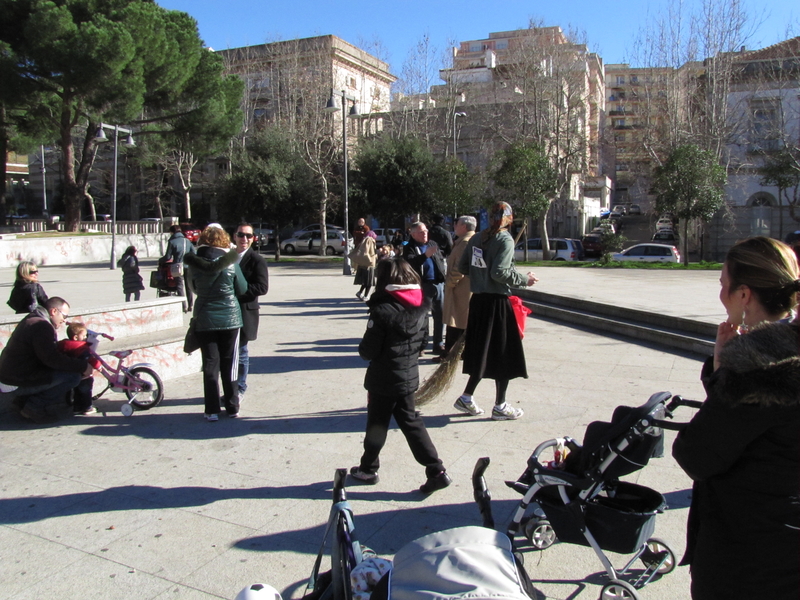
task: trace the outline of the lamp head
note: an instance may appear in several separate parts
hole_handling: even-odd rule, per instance
[[[95,138],[95,142],[100,143],[104,143],[109,141],[105,134],[103,127],[102,126],[98,128]]]

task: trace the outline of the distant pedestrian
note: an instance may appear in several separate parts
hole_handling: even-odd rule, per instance
[[[195,253],[195,249],[193,245],[184,235],[179,225],[174,225],[170,227],[171,236],[169,239],[165,255],[159,259],[158,263],[161,268],[167,265],[183,265],[186,256]],[[184,272],[182,276],[173,274],[177,288],[177,295],[186,297],[183,307],[184,312],[192,312],[194,296],[191,286],[187,286],[186,281],[191,278],[189,273]],[[217,224],[210,224],[208,227],[216,226],[222,228]]]
[[[116,265],[121,269],[123,275],[122,279],[123,291],[125,295],[125,301],[129,303],[132,295],[135,301],[140,301],[140,292],[144,289],[143,280],[140,274],[139,263],[137,255],[137,250],[135,246],[129,246]]]
[[[484,412],[473,400],[474,391],[482,378],[495,379],[496,395],[492,416],[493,420],[517,419],[523,415],[523,410],[507,404],[505,397],[509,381],[519,377],[528,378],[522,343],[514,311],[509,300],[511,286],[519,287],[532,285],[538,280],[532,272],[524,276],[516,270],[514,260],[514,241],[507,229],[514,219],[511,206],[504,202],[497,202],[490,212],[490,227],[472,237],[459,262],[459,271],[469,276],[471,295],[463,358],[463,372],[470,376],[464,392],[455,402],[455,409],[473,415],[480,415]]]
[[[353,256],[354,263],[356,266],[356,271],[354,279],[354,285],[359,285],[360,289],[356,294],[357,299],[366,301],[374,284],[375,276],[375,268],[377,260],[376,243],[376,236],[367,225],[363,225],[363,237],[360,243],[355,249]]]
[[[48,299],[48,297],[39,283],[39,271],[37,266],[34,262],[28,261],[20,262],[16,270],[16,278],[7,304],[14,310],[16,314],[27,314],[33,311],[38,306],[44,306]]]
[[[426,225],[420,221],[411,225],[410,239],[404,249],[403,256],[411,265],[421,278],[423,292],[426,298],[430,301],[433,325],[433,344],[432,355],[441,356],[444,352],[442,311],[444,295],[444,285],[446,268],[444,258],[437,243],[429,239],[429,233]]]
[[[378,484],[379,455],[385,443],[391,418],[394,417],[409,446],[416,461],[425,467],[427,481],[418,489],[427,495],[450,485],[451,481],[431,440],[420,415],[415,411],[414,394],[419,384],[419,355],[426,342],[428,303],[423,296],[419,277],[411,266],[401,258],[382,260],[377,267],[376,290],[369,302],[370,315],[365,334],[359,345],[359,353],[362,358],[370,361],[363,385],[368,392],[367,422],[363,454],[359,465],[349,469],[352,477],[368,484]]]

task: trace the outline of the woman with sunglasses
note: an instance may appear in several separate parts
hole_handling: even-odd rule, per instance
[[[22,261],[18,266],[16,272],[16,279],[9,299],[7,303],[17,314],[26,314],[31,312],[38,306],[44,306],[48,299],[47,295],[38,281],[39,271],[35,263],[28,261]]]

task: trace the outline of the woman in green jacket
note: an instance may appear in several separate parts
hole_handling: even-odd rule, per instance
[[[237,297],[244,294],[247,289],[247,283],[237,262],[238,256],[236,249],[231,249],[229,235],[220,226],[209,226],[201,233],[196,254],[187,254],[183,259],[190,268],[191,280],[196,296],[193,315],[195,329],[201,348],[205,406],[205,419],[210,422],[217,421],[220,410],[219,378],[222,382],[224,406],[229,417],[237,417],[239,412],[238,395],[233,385],[237,378],[239,332],[242,325],[241,309]]]

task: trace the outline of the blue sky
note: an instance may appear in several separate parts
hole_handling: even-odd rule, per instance
[[[486,38],[489,33],[526,27],[532,18],[546,26],[557,25],[585,31],[590,50],[600,54],[605,63],[630,62],[631,48],[637,34],[668,0],[636,2],[599,2],[595,0],[494,0],[346,0],[342,1],[298,0],[265,1],[245,0],[157,0],[162,7],[188,12],[198,21],[201,36],[208,45],[218,50],[278,40],[332,34],[369,51],[371,42],[379,39],[393,73],[398,76],[410,50],[427,34],[433,46],[445,51],[452,42]],[[800,36],[800,2],[796,0],[741,0],[756,26],[747,48],[760,48],[787,38],[787,31]],[[683,0],[685,5],[700,5],[701,0]]]

